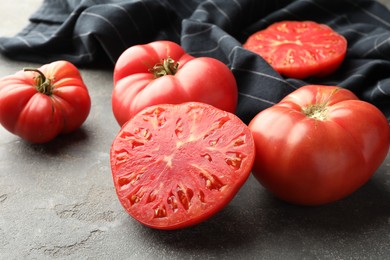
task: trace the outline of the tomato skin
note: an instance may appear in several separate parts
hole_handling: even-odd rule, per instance
[[[218,212],[230,202],[250,175],[255,156],[253,139],[249,128],[235,115],[204,103],[193,102],[178,104],[164,104],[152,106],[144,109],[125,123],[113,142],[110,153],[111,169],[115,188],[121,204],[132,217],[144,225],[153,228],[167,230],[180,229],[195,225],[209,218]]]
[[[282,75],[287,77],[303,79],[310,76],[323,77],[333,73],[341,64],[345,57],[347,49],[347,42],[345,38],[326,25],[317,23],[310,21],[281,21],[273,24],[263,30],[256,32],[250,36],[244,44],[243,47],[256,53],[263,57],[272,67]]]
[[[51,93],[47,94],[41,93],[36,86],[39,73],[35,71],[20,71],[12,75],[7,76],[0,79],[0,123],[10,132],[32,143],[44,143],[51,140],[60,134],[67,134],[79,128],[86,119],[90,110],[91,102],[88,90],[82,79],[79,71],[74,65],[66,61],[57,61],[52,63],[44,65],[38,69],[45,77],[51,81]]]
[[[177,104],[192,101],[207,103],[229,112],[234,113],[236,108],[238,95],[237,87],[235,79],[232,73],[227,66],[218,60],[206,57],[196,58],[189,55],[178,44],[168,41],[156,41],[148,44],[132,46],[123,53],[119,58],[114,69],[114,87],[112,97],[112,107],[114,115],[119,124],[122,125],[140,111],[146,107],[159,104]],[[167,75],[156,78],[150,70],[156,65],[169,58],[172,59],[179,64],[177,71],[174,75]]]
[[[386,118],[375,106],[360,100],[349,90],[334,87],[315,85],[308,85],[297,90],[287,96],[277,104],[261,112],[253,118],[249,125],[256,143],[256,158],[252,173],[260,183],[279,198],[295,204],[306,205],[320,205],[342,199],[351,194],[367,182],[384,160],[388,153],[390,141],[390,129]],[[305,114],[303,109],[314,104],[323,104],[326,110],[326,114],[318,114],[317,119],[309,117]]]

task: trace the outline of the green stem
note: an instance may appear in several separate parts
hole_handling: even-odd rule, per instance
[[[51,80],[46,77],[39,69],[31,68],[25,68],[24,71],[30,71],[38,73],[39,74],[35,77],[35,86],[39,93],[45,94],[49,96],[52,94],[52,90],[53,88],[51,82]]]
[[[178,63],[171,58],[169,56],[167,59],[163,59],[162,62],[155,65],[150,70],[151,73],[153,73],[154,77],[157,78],[168,75],[175,75],[178,69],[179,65],[179,63]]]

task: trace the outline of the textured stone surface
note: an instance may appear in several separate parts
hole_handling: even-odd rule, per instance
[[[109,161],[109,150],[111,143],[119,128],[111,113],[112,72],[108,70],[81,69],[81,73],[90,90],[92,101],[92,111],[81,129],[70,135],[61,137],[46,145],[30,145],[0,128],[0,259],[177,259],[321,259],[346,259],[355,258],[388,259],[390,255],[390,160],[389,156],[368,184],[346,199],[323,207],[299,207],[284,203],[276,199],[266,191],[251,177],[236,197],[225,209],[209,220],[197,226],[184,230],[165,232],[150,229],[142,226],[130,218],[118,202],[112,182]],[[27,24],[27,18],[40,4],[41,0],[1,0],[0,17],[0,35],[12,36]],[[0,55],[0,77],[10,74],[24,67],[38,65],[29,63],[12,61]]]

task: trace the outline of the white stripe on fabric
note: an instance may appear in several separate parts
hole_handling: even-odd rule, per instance
[[[195,17],[197,16],[193,14],[198,13],[202,13],[207,15],[210,13],[203,9],[196,9],[193,13],[192,17],[195,19],[195,20],[200,21],[202,21],[196,18],[193,17]]]
[[[232,67],[231,69],[232,71],[234,70],[238,71],[245,72],[253,74],[264,77],[272,79],[283,83],[288,85],[289,86],[294,89],[298,89],[297,88],[289,83],[283,79],[267,74],[261,72],[245,69]]]
[[[241,46],[234,46],[231,51],[230,51],[228,55],[228,59],[231,60],[231,56],[236,49],[238,48],[243,49]]]
[[[106,5],[111,6],[119,9],[125,13],[126,14],[133,25],[133,26],[137,32],[140,38],[142,38],[141,35],[141,31],[138,25],[127,10],[124,7],[117,4],[108,4]]]
[[[345,34],[348,32],[350,32],[361,35],[361,36],[365,36],[368,34],[366,33],[365,33],[358,31],[355,29],[348,29],[341,31]]]
[[[14,37],[24,43],[27,47],[32,48],[31,44],[24,38],[19,36],[18,37]]]
[[[225,35],[221,37],[220,37],[217,42],[217,46],[211,49],[207,50],[197,51],[189,53],[192,54],[201,54],[210,53],[215,51],[221,47],[221,45],[220,44],[223,39],[227,38],[231,38],[231,36],[229,35]]]
[[[192,8],[185,3],[188,1],[176,1],[174,4],[180,3],[188,12],[192,12]],[[166,3],[171,6],[173,5],[169,2],[171,1],[167,1]],[[178,8],[174,8],[171,10],[175,10]]]
[[[216,25],[213,25],[203,30],[195,32],[195,33],[186,34],[181,37],[182,40],[188,37],[196,36],[212,30],[212,29],[216,27]]]
[[[380,80],[377,84],[376,88],[373,90],[378,89],[383,95],[390,96],[390,93],[386,93],[382,88]]]
[[[61,54],[61,56],[68,57],[72,57],[72,58],[76,57],[80,58],[88,56],[91,61],[93,57],[93,55],[95,52],[95,51],[91,53],[89,53],[89,52],[81,54],[76,55],[72,54],[64,54],[66,53]]]
[[[81,15],[85,15],[90,16],[101,19],[103,21],[110,25],[114,30],[118,36],[122,43],[125,48],[127,47],[127,45],[123,39],[121,34],[115,26],[115,25],[111,23],[108,19],[100,15],[95,13],[87,12],[83,11]]]
[[[378,44],[378,38],[376,39],[374,43],[374,47],[366,52],[366,53],[363,54],[362,57],[366,57],[371,53],[375,51],[376,51],[380,54],[381,54],[380,50],[378,48],[384,44],[388,43],[390,39],[388,36],[387,38]]]
[[[284,8],[280,10],[285,13],[295,17],[299,19],[301,19],[301,17],[295,14],[290,10],[288,8]]]
[[[45,41],[48,41],[49,39],[49,38],[45,36],[42,32],[36,31],[32,31],[29,33],[30,34],[24,37],[29,38],[36,36],[40,37],[41,38]]]
[[[360,46],[363,42],[369,41],[367,40],[372,40],[373,38],[380,37],[380,36],[388,34],[388,32],[384,32],[384,33],[372,35],[370,36],[368,36],[359,41],[358,42]]]
[[[213,0],[208,0],[206,1],[210,3],[224,16],[231,26],[232,26],[232,22],[230,18],[225,11],[218,6]]]
[[[237,0],[233,0],[237,6],[238,6],[241,11],[243,10],[242,6],[241,5]]]
[[[92,35],[94,32],[89,31],[87,32],[76,35],[73,36],[72,39],[82,38],[83,37]]]
[[[343,14],[345,15],[340,15],[338,19],[332,20],[327,22],[327,25],[333,28],[334,29],[338,29],[336,28],[344,29],[345,27],[345,25],[342,21],[341,25],[337,23],[340,23],[343,18],[345,20],[347,24],[352,24],[349,19],[347,15]]]
[[[360,10],[365,13],[369,16],[380,22],[385,25],[389,27],[390,27],[390,23],[384,20],[378,16],[371,12],[370,12],[364,8],[362,8],[362,7],[358,5],[353,1],[345,0]]]
[[[238,92],[239,95],[249,98],[260,101],[264,103],[270,104],[271,105],[275,105],[276,103],[262,98],[255,96],[240,92]]]
[[[42,32],[36,32],[37,36],[38,35],[46,41],[50,40],[49,39],[49,38],[45,36]]]

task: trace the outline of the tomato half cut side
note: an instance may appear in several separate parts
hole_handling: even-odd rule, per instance
[[[124,125],[114,140],[111,148],[110,157],[111,166],[114,183],[119,200],[128,213],[135,219],[147,226],[158,229],[179,229],[197,224],[212,216],[228,204],[248,178],[254,162],[254,142],[249,128],[234,114],[224,111],[207,104],[196,102],[177,104],[165,104],[148,107],[137,114]]]
[[[256,53],[263,57],[272,67],[282,75],[287,77],[303,79],[311,76],[324,77],[334,72],[340,65],[345,57],[347,49],[347,40],[328,26],[311,21],[281,21],[273,24],[263,30],[256,32],[250,36],[244,44],[243,47]]]

